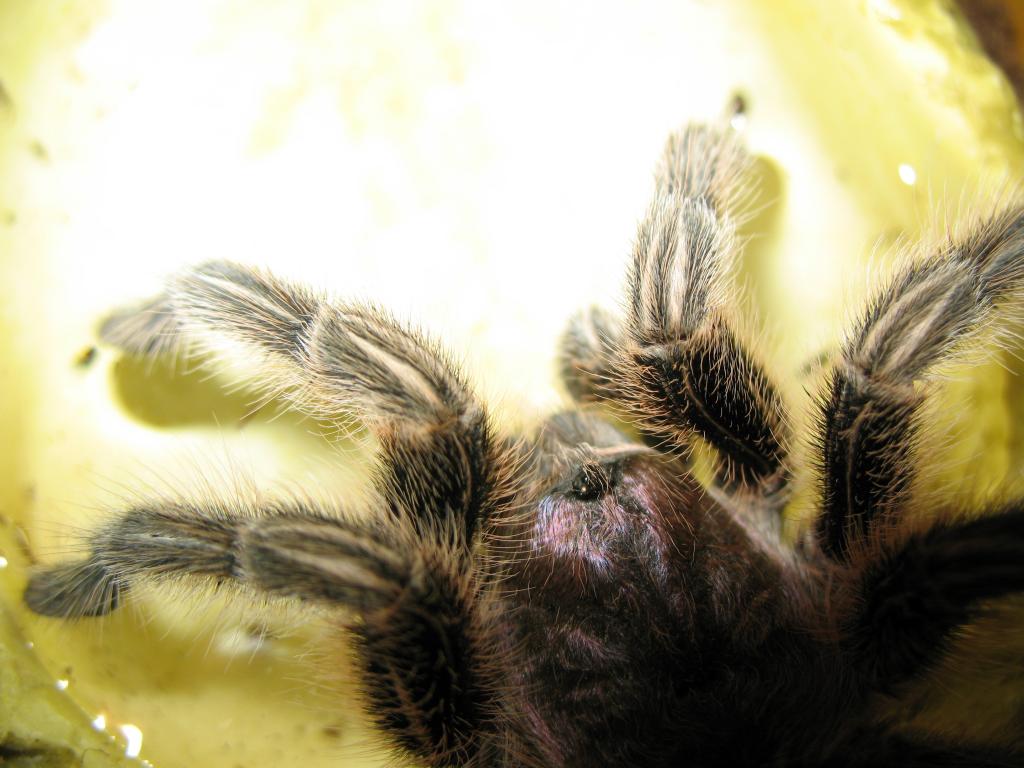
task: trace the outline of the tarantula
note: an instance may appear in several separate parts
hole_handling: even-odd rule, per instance
[[[911,259],[876,293],[845,340],[815,405],[814,446],[820,510],[812,529],[793,546],[780,537],[780,519],[793,475],[793,438],[782,396],[730,319],[728,282],[751,160],[733,133],[726,128],[692,125],[671,136],[657,171],[655,198],[640,225],[629,268],[623,318],[595,309],[574,317],[561,342],[561,376],[580,409],[551,416],[530,439],[501,434],[445,353],[435,343],[372,306],[337,303],[264,273],[226,262],[208,263],[173,277],[162,296],[106,320],[101,336],[130,353],[149,356],[187,350],[213,359],[238,346],[262,366],[257,384],[302,412],[330,420],[355,413],[380,440],[370,515],[356,517],[306,500],[255,505],[167,500],[138,504],[91,533],[85,559],[36,569],[24,595],[34,612],[64,619],[108,614],[143,580],[197,579],[340,610],[355,645],[367,709],[393,745],[432,766],[964,766],[1024,764],[1009,747],[970,745],[897,730],[881,716],[878,702],[928,672],[948,651],[955,634],[995,598],[1024,590],[1024,503],[1014,502],[980,516],[941,510],[925,521],[912,487],[931,374],[1019,297],[1024,280],[1024,206],[1010,200],[965,234],[951,235],[926,258]],[[703,484],[687,457],[695,442],[712,448],[717,461]]]

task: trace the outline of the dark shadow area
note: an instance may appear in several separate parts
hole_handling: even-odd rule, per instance
[[[155,427],[222,426],[241,426],[252,420],[276,416],[278,409],[272,406],[257,408],[256,387],[232,392],[226,391],[223,383],[194,363],[189,363],[188,369],[181,363],[166,360],[121,356],[110,369],[111,383],[114,396],[125,410],[135,419]]]
[[[1024,99],[1024,5],[1018,0],[957,0],[960,10],[974,30],[984,50],[997,66],[1001,68],[1013,87],[1019,100]]]
[[[25,742],[17,739],[9,738],[0,743],[0,766],[15,768],[74,768],[82,765],[82,760],[69,748],[40,741]]]
[[[115,351],[120,356],[109,369],[111,396],[134,420],[156,429],[184,429],[207,428],[219,431],[241,430],[250,427],[269,427],[271,439],[285,439],[294,449],[304,453],[316,453],[322,449],[332,455],[357,456],[365,453],[369,436],[364,427],[349,421],[350,414],[338,413],[338,422],[344,422],[344,429],[340,429],[338,423],[328,419],[315,419],[290,408],[283,399],[267,399],[255,382],[249,386],[212,374],[216,367],[203,365],[204,361],[193,359],[187,362],[122,355]]]
[[[156,428],[199,427],[203,426],[240,429],[248,424],[274,422],[279,426],[293,426],[304,431],[334,432],[330,423],[319,423],[288,408],[282,403],[275,400],[262,404],[265,398],[259,392],[258,381],[251,387],[228,386],[224,380],[210,373],[210,369],[195,360],[186,364],[169,360],[122,356],[110,368],[111,386],[115,399],[134,419]]]

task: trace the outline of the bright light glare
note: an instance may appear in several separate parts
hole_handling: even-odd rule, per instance
[[[869,4],[870,9],[875,16],[883,21],[892,22],[899,22],[903,17],[902,11],[890,0],[872,0]]]
[[[126,740],[125,756],[130,757],[136,757],[140,754],[143,738],[142,730],[132,724],[123,724],[118,728]]]

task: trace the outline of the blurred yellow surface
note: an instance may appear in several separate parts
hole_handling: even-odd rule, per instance
[[[750,223],[741,276],[752,326],[765,332],[764,352],[797,407],[814,384],[800,369],[834,344],[842,327],[886,262],[885,245],[921,234],[933,209],[951,211],[1022,172],[1024,135],[1011,91],[946,3],[935,0],[734,0],[728,3],[606,3],[461,1],[211,2],[1,0],[0,10],[0,349],[2,456],[0,463],[0,723],[11,744],[49,752],[53,765],[128,766],[141,734],[141,757],[160,767],[382,765],[349,679],[344,637],[321,617],[260,613],[258,630],[246,613],[204,595],[150,594],[110,619],[70,625],[29,616],[19,602],[27,564],[72,555],[76,533],[150,489],[201,489],[202,482],[267,491],[297,486],[358,497],[369,461],[356,441],[324,441],[310,423],[266,409],[250,417],[246,392],[224,395],[212,381],[163,366],[148,368],[94,346],[96,322],[112,308],[152,293],[175,268],[213,258],[236,258],[347,296],[373,299],[435,331],[460,358],[506,424],[527,424],[563,402],[553,376],[554,339],[573,310],[595,302],[615,306],[636,221],[646,205],[654,162],[667,133],[685,121],[716,119],[737,90],[749,103],[744,136],[761,161],[761,210]],[[957,438],[936,457],[963,494],[983,497],[1018,479],[1021,454],[1022,386],[996,363],[1020,368],[1009,357],[951,378],[936,429]],[[807,495],[794,506],[795,519],[808,514]]]

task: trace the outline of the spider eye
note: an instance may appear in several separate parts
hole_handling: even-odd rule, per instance
[[[607,478],[600,468],[592,467],[582,467],[574,479],[569,492],[573,496],[582,501],[592,501],[598,499],[608,491],[608,482]]]

